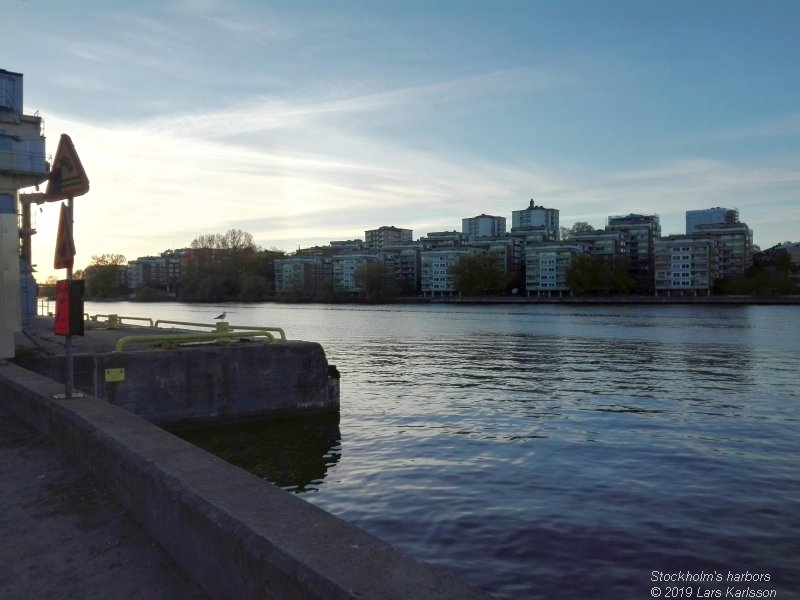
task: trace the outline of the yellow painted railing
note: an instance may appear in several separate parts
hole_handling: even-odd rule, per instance
[[[151,318],[123,316],[115,314],[110,314],[106,315],[98,314],[90,318],[94,321],[96,321],[100,318],[105,318],[109,328],[115,328],[122,324],[123,319],[147,322],[150,327],[154,327],[154,323]]]
[[[286,340],[285,331],[281,328],[275,327],[253,326],[247,326],[231,325],[226,322],[220,322],[212,324],[169,320],[156,320],[154,326],[156,328],[163,324],[202,327],[214,327],[218,331],[268,331],[278,333],[282,341]]]
[[[124,337],[117,341],[113,352],[122,352],[128,344],[145,342],[156,343],[176,344],[181,342],[208,341],[229,341],[233,338],[254,337],[266,337],[270,343],[275,343],[275,337],[268,331],[255,329],[246,331],[219,331],[198,333],[180,334],[148,335],[136,335]]]

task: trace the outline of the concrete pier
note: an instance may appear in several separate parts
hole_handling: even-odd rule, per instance
[[[75,389],[122,407],[157,425],[175,427],[225,423],[275,417],[339,411],[339,380],[331,371],[323,349],[318,343],[289,340],[270,344],[262,341],[238,341],[222,344],[200,344],[163,350],[157,344],[138,344],[123,352],[112,352],[117,342],[125,336],[162,336],[171,332],[182,333],[186,331],[128,326],[107,327],[102,323],[86,322],[86,336],[74,338],[74,383]],[[39,317],[17,337],[18,355],[15,363],[62,383],[65,377],[65,360],[63,354],[63,338],[52,335],[52,320]]]
[[[186,442],[121,407],[88,394],[81,398],[55,399],[64,389],[61,383],[15,364],[0,363],[0,409],[15,415],[54,442],[57,448],[88,469],[150,537],[162,547],[181,571],[213,599],[369,599],[384,600],[416,598],[466,600],[488,598],[486,594],[430,566],[399,553],[388,544],[318,508]]]

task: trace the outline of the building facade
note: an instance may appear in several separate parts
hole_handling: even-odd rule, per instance
[[[421,253],[421,290],[424,295],[451,295],[457,292],[455,280],[450,270],[462,257],[477,254],[480,250],[469,247],[452,247],[426,250]]]
[[[733,224],[739,222],[739,214],[737,209],[731,209],[716,207],[710,209],[686,211],[685,220],[686,218],[686,235],[690,235],[696,233],[699,226],[704,225],[710,225]]]
[[[568,241],[554,241],[526,246],[526,273],[525,286],[528,294],[535,293],[539,296],[544,295],[562,295],[571,291],[567,283],[567,272],[574,256],[589,252],[590,246],[584,242],[570,240]]]
[[[481,238],[505,236],[506,230],[506,218],[502,217],[482,214],[475,217],[462,219],[462,235],[469,241],[473,241]]]
[[[717,242],[713,238],[701,235],[672,235],[655,241],[655,273],[654,286],[656,295],[678,296],[691,295],[709,295],[713,292],[714,283],[718,277],[718,265]]]
[[[401,243],[412,243],[413,231],[409,229],[404,229],[393,226],[383,226],[377,229],[365,231],[365,247],[369,250],[381,250],[384,246],[395,245]]]
[[[343,254],[332,257],[332,268],[334,291],[349,294],[357,294],[363,291],[355,275],[357,270],[364,265],[371,263],[380,262],[377,254],[373,253],[360,253],[358,254]]]
[[[628,239],[628,254],[631,266],[629,272],[635,283],[635,290],[640,293],[652,293],[654,288],[654,244],[661,236],[660,217],[655,214],[633,214],[622,216],[609,216],[606,229],[626,232]]]
[[[275,291],[278,296],[289,296],[303,298],[313,298],[317,293],[322,283],[333,276],[333,261],[331,257],[325,256],[301,256],[274,260],[275,283]]]
[[[522,210],[512,211],[512,227],[511,231],[512,235],[520,235],[522,236],[538,234],[543,241],[555,241],[559,239],[559,210],[535,205],[534,200],[531,199],[528,207]]]
[[[174,292],[182,274],[182,253],[177,252],[167,256],[155,257],[142,257],[127,262],[127,284],[130,291],[136,291],[146,287],[159,289],[169,292]]]
[[[14,357],[14,334],[35,312],[35,295],[32,295],[32,266],[20,262],[20,236],[30,236],[32,231],[20,232],[17,215],[18,189],[40,184],[48,179],[50,169],[45,152],[45,140],[42,130],[42,119],[37,115],[27,115],[23,113],[23,75],[0,69],[0,358]]]
[[[726,223],[724,224],[702,224],[697,226],[695,230],[696,234],[714,238],[718,246],[718,275],[719,279],[743,276],[752,264],[752,232],[745,223]]]

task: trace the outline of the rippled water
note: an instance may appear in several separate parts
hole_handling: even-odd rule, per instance
[[[410,306],[364,307],[254,304],[224,306],[231,324],[283,326],[290,337],[321,342],[342,374],[342,417],[294,420],[190,434],[192,440],[386,540],[403,551],[435,564],[501,598],[650,598],[652,572],[769,573],[771,582],[753,588],[776,590],[780,598],[794,597],[800,587],[800,418],[800,307],[626,306]],[[210,321],[224,307],[169,304],[86,304],[89,312]]]

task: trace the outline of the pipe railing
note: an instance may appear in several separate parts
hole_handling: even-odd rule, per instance
[[[100,318],[105,318],[107,326],[110,328],[115,328],[122,324],[123,319],[147,322],[151,328],[155,326],[152,318],[123,316],[116,314],[98,314],[91,317],[93,321],[97,321]]]
[[[113,352],[122,352],[128,344],[134,343],[151,342],[156,342],[170,344],[175,344],[183,342],[222,341],[229,341],[233,338],[256,337],[266,337],[270,343],[275,343],[275,338],[269,331],[263,330],[249,330],[247,331],[219,331],[203,333],[189,334],[140,335],[128,336],[124,337],[117,341]]]
[[[286,336],[284,330],[278,327],[250,326],[231,325],[225,321],[211,324],[193,322],[166,320],[156,320],[154,326],[157,328],[162,324],[202,327],[215,327],[217,331],[269,331],[278,333],[280,337],[281,341],[286,341]]]

